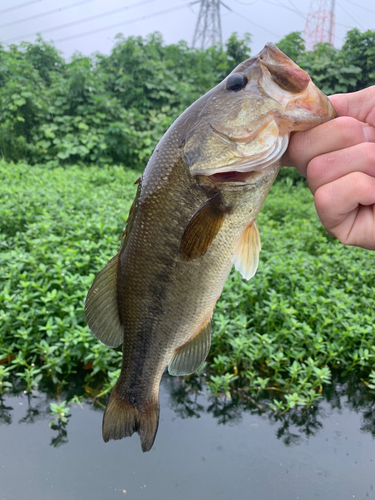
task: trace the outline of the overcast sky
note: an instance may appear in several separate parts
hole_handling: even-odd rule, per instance
[[[2,44],[18,43],[22,40],[33,41],[37,32],[41,33],[44,39],[52,41],[65,57],[69,57],[74,51],[79,51],[86,55],[96,52],[109,53],[115,42],[115,35],[122,32],[124,36],[137,35],[145,36],[155,31],[161,31],[166,44],[175,43],[183,38],[191,46],[199,11],[199,1],[192,5],[188,0],[0,0],[0,40]],[[293,31],[304,31],[307,15],[322,4],[329,8],[332,0],[252,0],[222,0],[231,10],[221,6],[221,19],[223,39],[227,39],[231,33],[236,32],[241,35],[249,31],[252,35],[252,53],[257,54],[267,41],[277,42],[284,36]],[[339,48],[342,44],[347,30],[357,26],[362,31],[375,28],[375,0],[335,0],[335,47]]]

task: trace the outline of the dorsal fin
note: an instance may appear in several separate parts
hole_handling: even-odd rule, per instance
[[[136,182],[138,186],[137,192],[129,211],[128,217],[126,221],[126,226],[124,231],[120,239],[121,243],[120,251],[125,247],[127,242],[136,217],[138,206],[138,201],[140,196],[141,190],[141,184],[142,176]]]
[[[87,323],[93,334],[107,346],[117,347],[123,343],[123,338],[124,330],[119,316],[117,294],[117,277],[118,259],[120,254],[124,249],[127,243],[136,216],[141,188],[141,177],[136,181],[138,184],[138,189],[134,200],[131,206],[128,217],[125,230],[121,238],[121,244],[119,253],[112,258],[96,277],[90,289],[86,299],[85,308],[85,312]]]
[[[261,249],[261,244],[259,232],[256,222],[252,222],[245,230],[240,240],[232,261],[235,267],[245,279],[250,280],[255,275],[259,261],[259,253]]]
[[[189,375],[195,372],[202,364],[206,358],[210,349],[212,329],[210,319],[203,327],[190,341],[179,348],[175,351],[169,363],[168,368],[169,374],[174,376],[183,375]]]
[[[96,277],[89,291],[86,299],[85,308],[86,321],[93,334],[107,346],[118,347],[123,341],[123,336],[124,330],[119,318],[117,298],[117,273],[118,255],[117,253],[99,273]]]

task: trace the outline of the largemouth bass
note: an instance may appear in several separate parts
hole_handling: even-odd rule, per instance
[[[166,365],[171,375],[190,375],[203,363],[210,349],[212,312],[233,264],[246,280],[256,273],[261,245],[256,220],[258,214],[280,167],[281,158],[287,147],[290,133],[309,129],[336,116],[330,101],[313,83],[308,75],[272,44],[267,44],[259,54],[242,63],[222,82],[194,103],[179,117],[162,138],[152,155],[141,178],[119,251],[96,277],[88,294],[85,307],[87,322],[92,332],[106,345],[115,347],[123,343],[122,373],[112,391],[103,419],[103,440],[119,439],[139,432],[143,452],[151,449],[157,431],[159,416],[159,384]]]

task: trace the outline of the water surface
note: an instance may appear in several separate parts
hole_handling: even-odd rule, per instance
[[[153,449],[148,453],[142,454],[138,435],[120,441],[104,444],[101,438],[102,409],[86,403],[72,406],[68,425],[57,430],[49,428],[49,399],[42,394],[10,396],[3,399],[0,408],[0,500],[110,500],[115,499],[148,500],[230,500],[240,498],[259,500],[330,500],[375,499],[375,451],[373,402],[359,410],[353,406],[353,397],[332,395],[308,412],[285,415],[278,420],[261,413],[256,406],[251,407],[229,400],[216,400],[204,393],[191,393],[181,381],[165,376],[162,382],[160,399],[161,409],[159,429]]]

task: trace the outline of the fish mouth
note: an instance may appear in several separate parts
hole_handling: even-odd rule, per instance
[[[233,170],[221,172],[209,175],[199,175],[196,177],[199,184],[213,187],[220,187],[220,186],[232,189],[236,189],[253,184],[254,185],[262,179],[264,175],[269,173],[269,171],[274,169],[266,169],[261,171],[255,170],[244,172]]]
[[[244,172],[237,171],[233,170],[233,171],[222,172],[218,173],[208,176],[211,181],[216,184],[219,183],[226,183],[238,185],[245,185],[250,183],[255,180],[256,177],[259,177],[260,173],[256,171]]]

